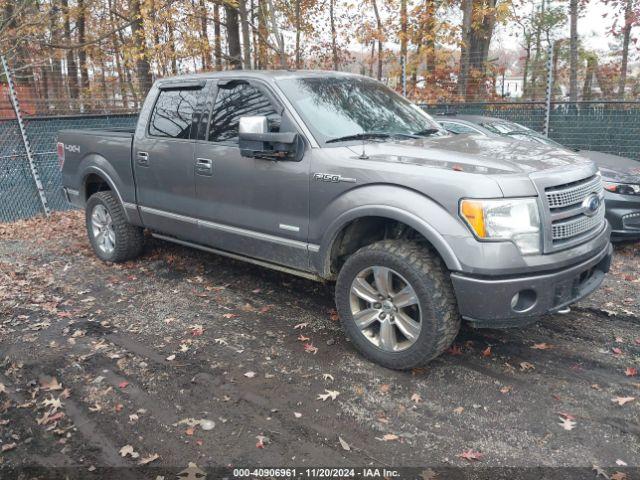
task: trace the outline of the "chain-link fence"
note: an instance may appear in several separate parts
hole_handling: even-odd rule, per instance
[[[61,187],[61,176],[56,151],[57,134],[59,130],[74,128],[94,128],[127,127],[135,125],[137,115],[99,115],[56,117],[37,117],[25,119],[25,125],[34,156],[35,165],[39,173],[50,208],[54,210],[62,210],[70,208],[62,196]],[[6,222],[33,216],[43,212],[34,180],[30,171],[24,146],[16,118],[0,120],[0,222]]]
[[[598,101],[600,102],[551,102],[549,114],[549,137],[568,148],[584,150],[594,150],[640,160],[640,102]],[[466,103],[456,104],[422,105],[424,109],[437,119],[439,115],[453,116],[458,115],[477,115],[500,118],[518,123],[542,133],[544,129],[547,110],[545,102],[500,102],[496,103]]]

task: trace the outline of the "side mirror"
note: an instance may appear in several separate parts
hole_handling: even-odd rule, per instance
[[[239,123],[239,146],[241,155],[250,158],[262,159],[280,161],[300,161],[304,150],[304,144],[301,138],[298,134],[293,132],[287,133],[274,133],[268,131],[268,126],[267,117],[263,116],[250,116],[246,117],[241,117]]]

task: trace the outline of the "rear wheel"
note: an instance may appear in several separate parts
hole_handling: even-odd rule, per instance
[[[143,246],[143,230],[127,222],[123,207],[111,191],[102,191],[91,196],[86,205],[86,224],[89,240],[97,256],[104,261],[118,263],[127,261],[139,256]]]
[[[453,290],[446,267],[442,264],[441,260],[424,246],[414,242],[398,241],[382,241],[360,249],[347,260],[339,274],[336,285],[336,304],[343,326],[354,344],[364,356],[383,366],[394,369],[407,369],[426,364],[450,346],[458,332],[460,323]]]

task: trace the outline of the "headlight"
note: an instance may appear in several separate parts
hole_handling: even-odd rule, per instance
[[[618,183],[614,182],[604,181],[604,188],[609,191],[614,193],[626,195],[640,195],[640,184],[636,184]]]
[[[460,214],[474,234],[481,240],[507,240],[515,243],[523,254],[539,254],[541,242],[540,229],[540,220],[536,198],[528,198],[524,199],[501,199],[489,200],[463,199],[460,204]]]

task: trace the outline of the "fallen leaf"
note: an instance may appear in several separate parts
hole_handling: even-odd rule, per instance
[[[256,437],[258,441],[256,444],[256,447],[261,449],[265,447],[265,445],[269,443],[269,438],[265,436],[261,435],[256,436]]]
[[[610,480],[627,480],[628,478],[627,474],[623,472],[617,471],[610,476]]]
[[[188,436],[193,436],[193,435],[195,432],[195,428],[193,427],[189,427],[185,430],[185,434]]]
[[[617,464],[615,465],[622,466],[627,466],[628,464],[624,461],[620,459],[617,459],[615,463]]]
[[[526,371],[535,369],[535,366],[532,364],[528,362],[521,362],[520,365],[520,370],[522,371]]]
[[[306,342],[310,340],[310,338],[305,336],[301,334],[297,337],[297,341],[298,340],[302,342]]]
[[[512,387],[510,386],[505,386],[499,389],[502,394],[506,394],[509,393],[512,389]]]
[[[411,396],[410,400],[417,404],[421,402],[422,400],[421,396],[417,393],[415,393]]]
[[[238,315],[233,313],[228,313],[221,315],[226,319],[230,319],[238,317]]]
[[[609,480],[609,478],[605,471],[600,467],[597,465],[593,465],[592,468],[596,473],[596,477],[602,476],[603,477],[608,480]]]
[[[130,456],[135,459],[139,457],[139,453],[135,452],[133,447],[130,445],[124,445],[119,451],[120,455],[123,457]]]
[[[300,323],[294,326],[293,328],[296,329],[302,329],[307,327],[308,326],[308,322],[304,322],[306,323]]]
[[[481,353],[483,357],[491,357],[492,353],[491,348],[491,346],[487,346]]]
[[[571,414],[564,412],[558,412],[558,415],[562,417],[570,420],[574,420],[577,418]]]
[[[6,393],[6,388],[4,384],[2,383],[0,383],[0,393]]]
[[[627,367],[625,371],[625,375],[629,377],[631,377],[636,376],[638,372],[636,368],[632,367]]]
[[[613,353],[613,354],[618,355],[622,354],[622,350],[620,348],[616,347],[615,347],[611,349]]]
[[[635,397],[616,397],[612,399],[611,399],[613,403],[617,403],[619,406],[623,406],[627,403],[631,402],[635,400]]]
[[[559,417],[561,421],[559,424],[563,429],[569,431],[576,427],[576,422],[568,418]]]
[[[461,407],[458,407],[452,410],[456,414],[460,414],[464,411],[464,407],[460,406]]]
[[[312,345],[314,344],[310,343],[305,343],[304,346],[304,350],[309,353],[317,354],[318,350],[318,348]]]
[[[123,404],[119,403],[115,405],[114,410],[117,412],[119,412],[123,410],[124,406]]]
[[[398,439],[399,438],[398,435],[394,434],[385,434],[382,438],[383,441],[394,441]]]
[[[302,416],[302,414],[298,412],[293,412],[295,418],[301,418]]]
[[[339,436],[338,437],[339,441],[342,447],[345,451],[350,451],[351,449],[348,443]]]
[[[17,443],[13,442],[14,443],[7,444],[3,444],[1,448],[2,453],[3,452],[6,452],[14,449],[17,448]]]
[[[129,382],[127,381],[123,381],[118,384],[119,388],[123,389],[127,387],[129,384]]]
[[[145,465],[150,463],[158,459],[159,457],[160,456],[156,453],[152,454],[150,454],[150,455],[141,459],[138,463],[140,465]]]
[[[192,336],[199,336],[203,335],[204,331],[204,329],[202,325],[196,325],[191,328],[191,332],[190,332]]]
[[[319,394],[316,400],[320,400],[325,401],[330,398],[331,398],[332,401],[335,400],[340,393],[339,391],[333,391],[326,389],[324,394]]]
[[[256,372],[250,371],[246,371],[248,372],[244,373],[244,376],[248,378],[254,378],[256,376]]]
[[[552,346],[546,343],[537,343],[530,347],[533,349],[542,350],[551,349],[552,347]]]
[[[326,380],[334,381],[334,377],[330,374],[326,373],[323,374],[323,378],[326,382]]]
[[[215,422],[211,421],[213,420],[202,419],[201,421],[200,419],[200,428],[201,426],[202,430],[207,431],[212,430],[215,426]]]
[[[480,452],[474,451],[470,449],[471,450],[463,451],[462,453],[457,455],[459,457],[469,461],[478,461],[482,460],[483,454]]]
[[[43,391],[50,391],[61,390],[62,386],[55,377],[51,377],[48,379],[40,382],[41,387]]]
[[[390,384],[381,384],[379,387],[379,391],[384,394],[388,393],[390,389]]]

